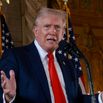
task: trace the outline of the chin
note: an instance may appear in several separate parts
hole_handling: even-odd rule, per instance
[[[52,52],[57,48],[52,47],[48,47],[47,52]]]
[[[51,44],[53,45],[49,45],[45,48],[47,48],[47,51],[53,51],[58,48],[58,44]]]

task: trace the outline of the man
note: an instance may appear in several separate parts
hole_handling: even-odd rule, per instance
[[[74,66],[72,62],[67,59],[63,60],[62,61],[62,57],[58,57],[55,52],[58,47],[59,42],[60,42],[63,37],[66,22],[65,20],[66,16],[65,12],[57,10],[45,8],[42,8],[39,12],[35,19],[34,27],[33,28],[33,32],[35,36],[35,39],[30,45],[22,47],[15,48],[5,51],[0,61],[1,75],[0,99],[0,103],[7,102],[7,103],[11,102],[18,103],[91,103],[91,96],[86,96],[82,95],[78,82],[77,72],[75,71],[74,73]],[[98,95],[96,96],[96,100],[98,103]],[[102,94],[102,92],[99,96],[103,99]],[[52,70],[51,70],[51,66],[56,69]],[[54,64],[52,63],[50,62],[54,62]],[[57,80],[55,83],[55,79]],[[52,71],[52,75],[51,72],[49,72]],[[75,79],[74,77],[75,74]]]

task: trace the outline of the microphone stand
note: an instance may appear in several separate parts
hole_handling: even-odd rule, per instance
[[[86,64],[86,68],[87,72],[88,80],[90,88],[91,99],[91,103],[96,103],[96,100],[94,92],[94,88],[92,79],[91,72],[90,65],[87,59],[84,55],[78,48],[76,45],[77,44],[70,44],[72,48],[73,48],[75,53],[76,53],[78,58],[83,59],[84,63]],[[72,49],[72,51],[73,51],[73,50]]]

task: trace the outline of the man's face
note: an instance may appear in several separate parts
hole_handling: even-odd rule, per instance
[[[63,37],[64,31],[64,23],[61,17],[56,16],[58,15],[53,15],[49,14],[47,16],[43,16],[43,17],[38,19],[38,21],[37,25],[33,30],[33,31],[35,35],[35,37],[41,47],[48,52],[52,51],[56,48],[58,47],[58,43],[60,42]]]

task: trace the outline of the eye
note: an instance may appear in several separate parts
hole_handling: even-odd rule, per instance
[[[48,30],[50,27],[50,25],[46,24],[48,25],[44,25],[44,29]]]
[[[56,25],[55,28],[58,32],[59,31],[61,30],[61,27],[58,25]]]

